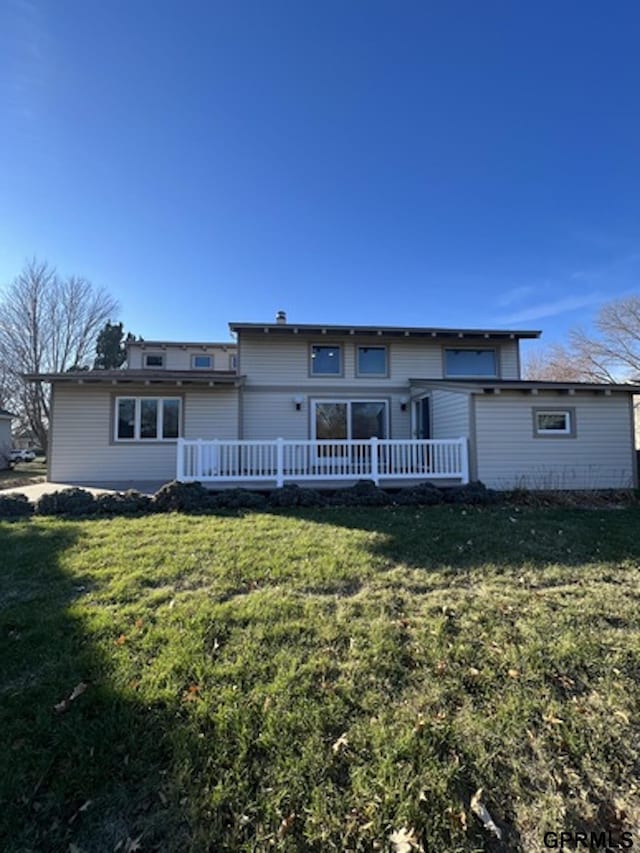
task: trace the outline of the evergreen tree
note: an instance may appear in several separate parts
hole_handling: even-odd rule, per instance
[[[96,342],[96,357],[94,361],[94,369],[120,369],[126,360],[126,346],[128,342],[135,340],[135,336],[129,333],[125,336],[122,322],[112,323],[108,321],[98,335]]]

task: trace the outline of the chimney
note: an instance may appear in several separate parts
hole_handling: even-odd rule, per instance
[[[283,310],[279,310],[276,315],[276,323],[281,325],[286,324],[287,320],[286,312]]]

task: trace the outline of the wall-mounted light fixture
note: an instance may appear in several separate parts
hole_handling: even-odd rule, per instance
[[[293,402],[297,411],[300,411],[304,402],[304,397],[300,396],[294,396],[293,398]]]
[[[407,406],[409,402],[409,398],[405,396],[404,396],[400,398],[400,407],[402,411],[406,411],[407,410]]]

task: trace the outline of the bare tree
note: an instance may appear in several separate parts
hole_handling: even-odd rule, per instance
[[[61,278],[49,264],[34,259],[26,264],[22,272],[5,291],[0,306],[0,377],[4,382],[4,393],[8,395],[2,403],[12,407],[31,430],[39,443],[46,451],[50,410],[50,394],[48,386],[40,382],[23,382],[21,373],[64,372],[72,368],[83,368],[89,366],[99,330],[118,310],[117,302],[103,290],[96,288],[85,279],[77,277]]]
[[[589,334],[582,329],[570,331],[568,345],[552,345],[547,350],[533,354],[525,363],[525,378],[564,381],[588,381],[599,382],[640,381],[640,296],[634,295],[607,303],[600,308],[595,320],[596,334]]]

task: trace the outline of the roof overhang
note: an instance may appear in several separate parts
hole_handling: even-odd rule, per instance
[[[306,324],[276,323],[268,324],[229,322],[229,328],[233,333],[243,332],[284,336],[303,334],[328,335],[339,337],[357,336],[368,337],[376,336],[390,338],[412,338],[459,339],[511,340],[527,338],[531,339],[538,338],[542,333],[538,330],[456,329],[432,327],[403,327],[370,325],[366,326],[322,324]]]
[[[188,371],[135,369],[125,369],[121,370],[98,370],[76,371],[61,373],[34,373],[22,374],[27,381],[61,384],[98,385],[129,385],[133,384],[154,385],[195,385],[211,387],[218,386],[238,387],[244,383],[244,378],[231,371]]]
[[[413,378],[409,380],[410,387],[421,388],[436,388],[463,391],[479,394],[499,394],[503,391],[513,391],[535,395],[542,392],[553,392],[570,395],[580,392],[599,394],[607,396],[613,393],[621,393],[640,394],[640,385],[629,383],[560,382],[527,380],[456,379],[443,379]]]
[[[180,349],[184,350],[191,349],[202,349],[219,348],[226,349],[230,348],[235,350],[237,347],[236,341],[216,342],[189,342],[167,341],[133,340],[126,343],[128,347],[139,347],[143,349],[147,349],[151,348],[164,350],[169,349]]]

